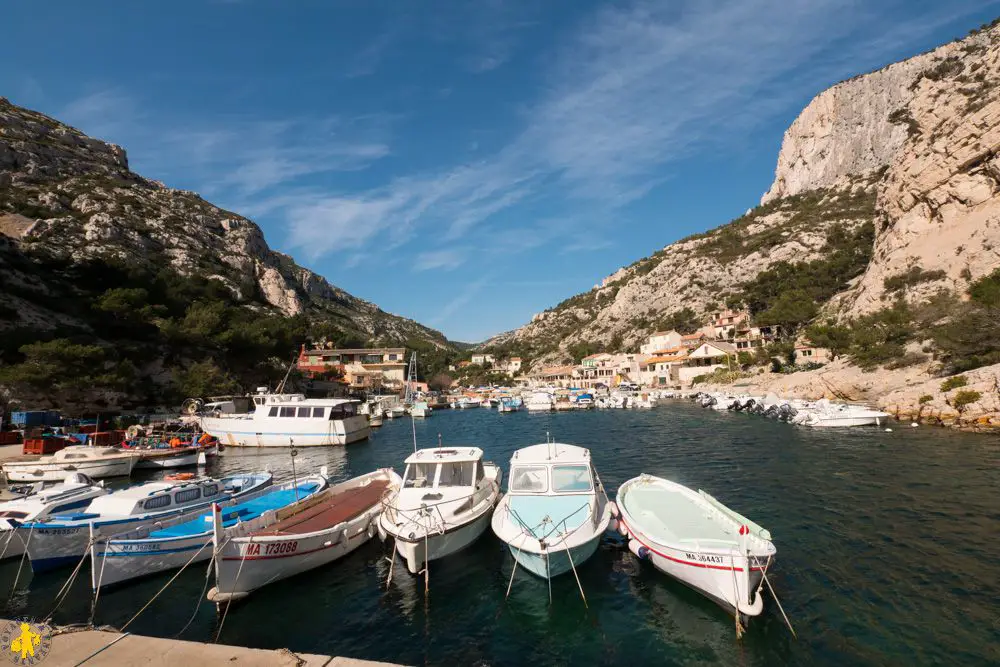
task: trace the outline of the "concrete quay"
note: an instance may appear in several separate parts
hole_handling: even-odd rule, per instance
[[[102,630],[67,628],[56,628],[53,633],[50,647],[43,660],[33,663],[47,667],[73,667],[81,664],[94,667],[175,667],[179,665],[228,665],[242,667],[400,667],[389,663],[311,654],[298,654],[285,649],[270,650],[134,635]],[[0,621],[0,626],[4,626],[11,621]],[[11,650],[8,646],[2,646],[4,652]]]

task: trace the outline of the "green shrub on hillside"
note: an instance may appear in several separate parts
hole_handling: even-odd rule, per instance
[[[967,386],[967,378],[963,375],[957,375],[948,378],[941,384],[940,389],[944,393],[956,388]]]
[[[957,393],[951,400],[952,406],[961,413],[963,413],[967,406],[980,400],[981,396],[980,392],[973,390],[964,390]]]
[[[853,362],[864,370],[872,370],[881,365],[903,358],[906,352],[905,346],[912,338],[914,331],[912,316],[908,307],[904,302],[900,301],[889,308],[859,318],[851,323],[852,334],[851,357]]]
[[[907,271],[884,279],[884,287],[887,292],[897,292],[924,282],[939,280],[947,276],[943,270],[924,271],[920,266],[913,266]]]

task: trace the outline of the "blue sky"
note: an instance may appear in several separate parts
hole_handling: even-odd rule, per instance
[[[602,3],[583,0],[433,2],[357,0],[348,2],[259,0],[143,2],[7,2],[0,94],[127,148],[132,169],[248,216],[261,225],[270,244],[354,294],[443,331],[452,339],[474,341],[527,322],[531,315],[591,286],[603,277],[678,238],[722,224],[754,205],[770,183],[783,131],[813,95],[841,80],[934,47],[1000,15],[1000,0],[685,0]]]

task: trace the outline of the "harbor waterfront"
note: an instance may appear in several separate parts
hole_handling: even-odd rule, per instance
[[[994,437],[891,424],[892,433],[872,426],[847,430],[811,429],[745,414],[704,409],[693,401],[669,400],[652,409],[501,414],[496,410],[440,410],[430,420],[390,419],[366,441],[345,447],[303,448],[293,460],[300,478],[327,466],[335,482],[389,465],[401,473],[403,460],[412,453],[415,427],[418,446],[475,445],[506,472],[514,450],[552,439],[588,448],[611,499],[624,481],[644,472],[702,489],[770,531],[779,557],[768,574],[799,637],[792,638],[771,596],[766,594],[763,614],[751,620],[741,641],[736,641],[733,618],[720,607],[640,561],[610,536],[577,571],[589,605],[585,608],[573,577],[552,578],[552,605],[544,579],[516,572],[509,600],[504,598],[513,565],[507,546],[488,531],[472,547],[430,564],[429,591],[398,562],[387,591],[390,547],[375,540],[330,565],[258,590],[223,616],[205,599],[206,565],[200,562],[180,575],[127,630],[137,634],[220,643],[402,663],[438,665],[687,664],[791,665],[988,664],[1000,661],[1000,627],[995,600],[1000,599],[1000,563],[994,548],[1000,529],[1000,444]],[[43,618],[50,613],[72,568],[32,576],[25,564],[4,616]],[[94,623],[121,627],[171,579],[168,573],[100,592]],[[277,482],[292,478],[292,457],[283,449],[230,448],[207,465],[215,477],[271,467]],[[52,619],[56,626],[90,620],[92,598],[88,563]],[[10,592],[18,573],[18,559],[0,562],[0,583]],[[160,472],[136,472],[139,480],[156,479]]]

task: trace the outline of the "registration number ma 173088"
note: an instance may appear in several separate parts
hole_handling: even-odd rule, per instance
[[[282,555],[295,553],[298,545],[297,541],[290,541],[288,542],[250,543],[246,546],[244,556],[259,556]]]

